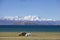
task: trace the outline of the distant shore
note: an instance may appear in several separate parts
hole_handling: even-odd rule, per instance
[[[9,40],[7,39],[12,40],[41,40],[42,38],[42,40],[46,39],[51,40],[57,40],[55,39],[59,40],[60,38],[60,32],[31,32],[32,36],[28,37],[23,36],[19,36],[19,33],[21,32],[0,32],[0,40]]]

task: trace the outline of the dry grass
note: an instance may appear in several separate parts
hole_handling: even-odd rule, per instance
[[[21,36],[17,36],[19,35],[19,32],[0,32],[0,40],[60,40],[60,32],[32,32],[32,36],[28,37]]]

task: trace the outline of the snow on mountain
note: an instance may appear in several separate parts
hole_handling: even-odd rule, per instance
[[[27,16],[23,17],[24,20],[28,20],[33,21],[40,20],[40,18],[36,16]]]
[[[5,17],[0,17],[0,19],[7,20],[16,20],[14,21],[20,20],[18,21],[22,20],[31,21],[54,21],[51,19],[41,18],[37,16],[26,16],[22,17],[16,16],[3,16]]]
[[[3,16],[5,17],[1,17],[0,19],[2,19],[5,20],[3,19],[8,20],[20,20],[20,17],[18,16]]]
[[[0,25],[60,25],[60,19],[59,21],[51,19],[43,18],[42,18],[38,16],[26,16],[22,17],[18,16],[3,16],[5,17],[0,17]]]

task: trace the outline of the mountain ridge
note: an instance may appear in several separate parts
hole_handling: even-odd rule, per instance
[[[18,16],[3,16],[5,17],[0,17],[0,19],[7,20],[25,20],[34,21],[38,21],[36,20],[41,21],[55,21],[52,19],[41,18],[38,16],[26,16],[22,17]]]
[[[0,17],[0,25],[60,25],[60,21],[55,20],[51,19],[48,19],[42,18],[38,16],[26,16],[22,17],[18,16],[6,16],[4,17]]]

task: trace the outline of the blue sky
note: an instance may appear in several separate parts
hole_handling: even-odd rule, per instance
[[[0,16],[20,16],[33,15],[39,16],[43,18],[50,18],[58,20],[60,20],[60,0],[0,0]]]

